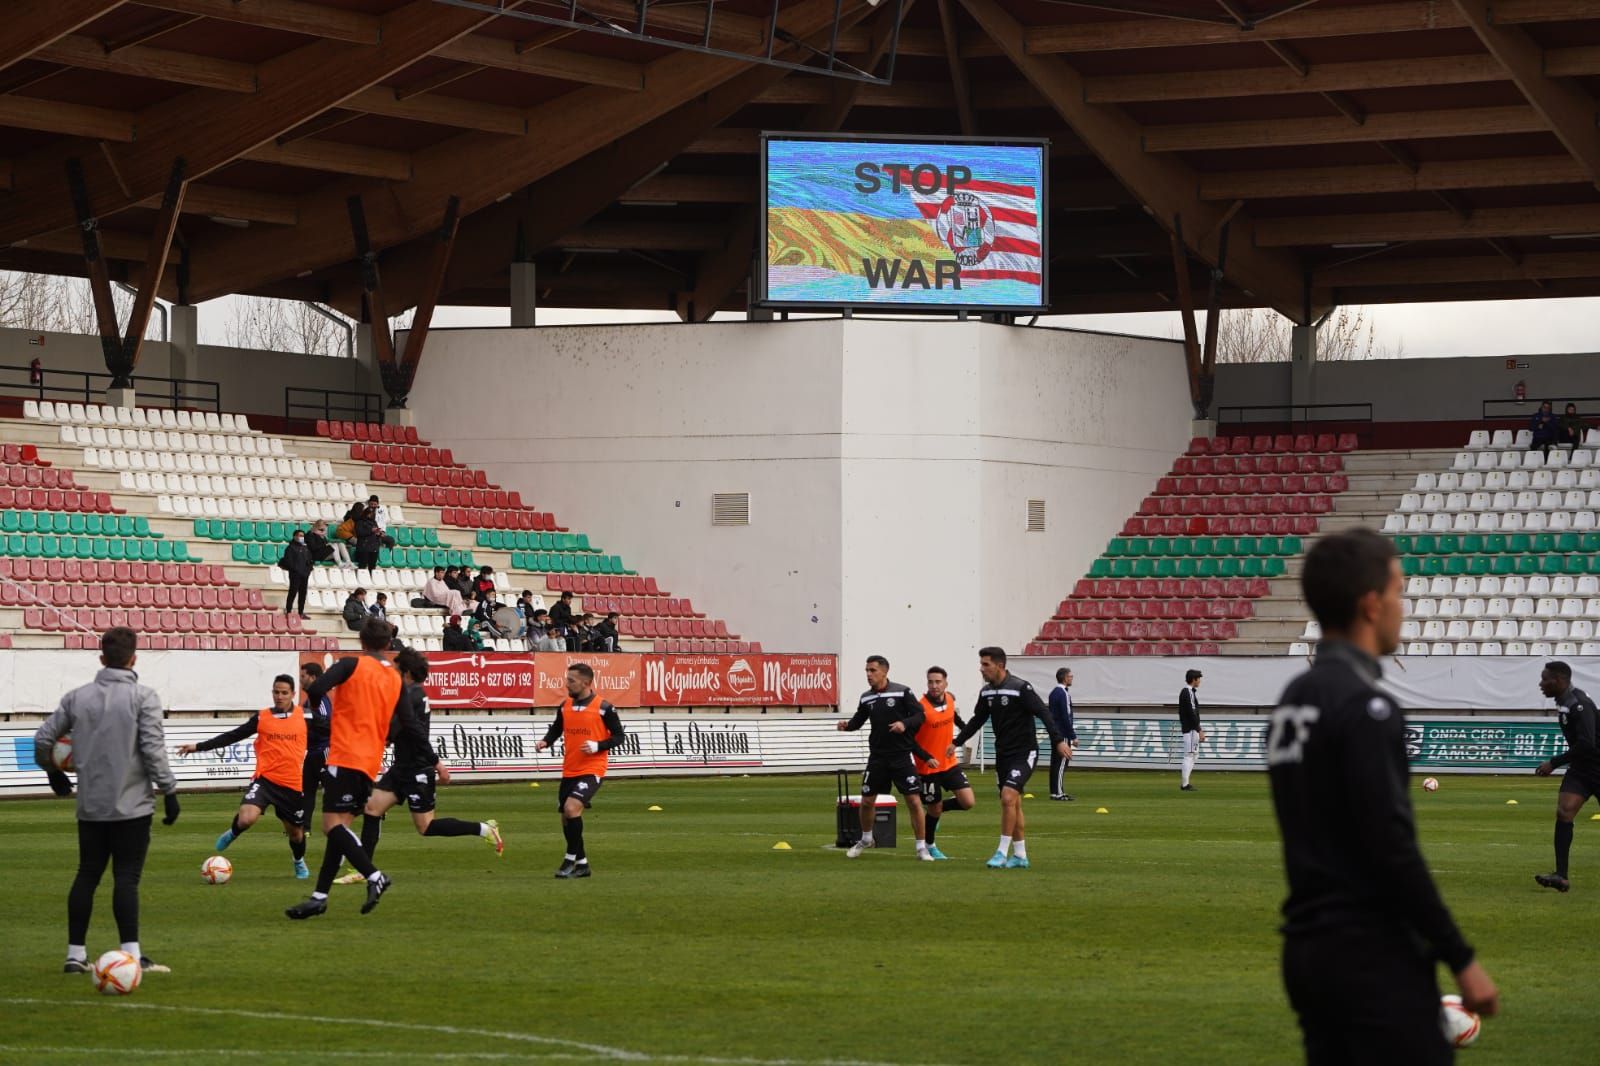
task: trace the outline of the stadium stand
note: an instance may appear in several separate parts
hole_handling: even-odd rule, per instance
[[[414,428],[323,422],[311,437],[263,433],[240,415],[28,401],[22,419],[0,419],[0,646],[91,647],[108,625],[130,624],[144,632],[149,647],[209,650],[330,650],[355,647],[338,614],[346,596],[356,585],[390,593],[390,614],[403,641],[438,651],[444,620],[441,611],[410,606],[434,565],[492,566],[503,599],[529,587],[542,600],[571,589],[585,612],[621,611],[622,650],[700,653],[760,650],[737,634],[592,544],[590,535],[558,525],[553,515],[535,510],[418,437]],[[390,484],[405,502],[387,502],[394,546],[380,552],[379,567],[370,573],[320,565],[312,575],[305,622],[282,611],[287,576],[275,565],[292,531],[320,517],[337,524],[351,504]],[[499,650],[522,650],[520,640],[493,644]]]

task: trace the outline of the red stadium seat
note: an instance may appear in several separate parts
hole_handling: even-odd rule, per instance
[[[1309,452],[1313,450],[1314,444],[1314,437],[1310,434],[1299,434],[1294,437],[1292,447],[1293,451],[1299,453]]]
[[[1334,450],[1340,452],[1348,452],[1356,450],[1358,443],[1356,435],[1352,433],[1344,433],[1339,435],[1336,445]]]

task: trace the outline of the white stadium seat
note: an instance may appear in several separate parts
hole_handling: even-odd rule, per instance
[[[1480,656],[1502,656],[1504,653],[1504,646],[1500,643],[1496,641],[1480,642],[1479,651]]]
[[[1488,430],[1476,430],[1471,432],[1467,446],[1469,449],[1476,450],[1490,447],[1490,435]]]

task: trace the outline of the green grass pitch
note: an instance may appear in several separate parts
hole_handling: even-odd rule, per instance
[[[902,846],[849,861],[832,849],[832,778],[612,779],[585,821],[594,879],[554,881],[562,847],[552,783],[441,788],[441,815],[500,819],[509,844],[502,860],[478,839],[420,839],[402,810],[390,815],[379,857],[396,886],[371,916],[358,915],[361,887],[336,886],[327,916],[291,924],[281,910],[304,896],[278,829],[263,821],[230,848],[234,881],[208,887],[197,872],[237,801],[237,793],[188,796],[176,827],[157,826],[142,889],[145,952],[172,966],[125,999],[96,996],[87,977],[63,976],[65,895],[76,859],[71,805],[62,801],[17,801],[0,806],[6,889],[0,893],[0,1060],[9,1064],[102,1061],[193,1063],[197,1054],[235,1061],[509,1062],[543,1060],[948,1063],[1290,1063],[1298,1058],[1297,1034],[1277,976],[1282,875],[1264,774],[1197,774],[1197,793],[1179,794],[1175,773],[1072,772],[1075,803],[1028,802],[1031,871],[986,870],[997,832],[997,804],[985,789],[976,812],[946,816],[938,841],[954,862],[915,864],[903,816]],[[1415,793],[1425,852],[1457,917],[1502,990],[1504,1010],[1462,1060],[1473,1063],[1582,1062],[1591,1057],[1595,1008],[1582,990],[1600,914],[1600,826],[1584,810],[1574,848],[1574,892],[1563,896],[1537,888],[1530,875],[1549,869],[1555,783],[1533,778],[1447,778],[1438,794]],[[115,947],[108,875],[97,899],[90,955]]]

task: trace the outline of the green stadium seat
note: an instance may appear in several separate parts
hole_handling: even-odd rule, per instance
[[[1119,578],[1125,578],[1134,576],[1134,562],[1124,558],[1109,560],[1110,565],[1109,576]],[[558,573],[562,569],[559,564],[566,557],[556,553],[551,559]]]
[[[1480,534],[1466,534],[1460,537],[1460,549],[1462,553],[1473,555],[1480,554],[1484,551],[1484,537]]]
[[[378,565],[384,567],[390,567],[398,565],[395,561],[393,555],[393,550],[386,547],[382,547],[379,552]]]
[[[234,563],[244,563],[247,561],[246,554],[246,548],[244,544],[239,542],[234,542],[231,546],[231,558]]]
[[[1435,554],[1423,557],[1420,573],[1425,576],[1440,576],[1443,572],[1443,560]]]
[[[1581,555],[1573,554],[1562,557],[1556,557],[1563,560],[1563,573],[1575,575],[1581,575],[1589,572],[1589,560]]]
[[[154,533],[151,529],[148,518],[144,516],[125,516],[131,518],[133,526],[132,534],[141,537],[146,537],[159,536],[160,534]]]
[[[1445,574],[1449,576],[1462,576],[1468,573],[1468,558],[1460,554],[1451,554],[1445,561]]]
[[[1176,576],[1180,578],[1192,578],[1198,575],[1196,559],[1186,556],[1175,559],[1175,566]]]
[[[1529,553],[1532,549],[1532,541],[1530,535],[1522,533],[1517,533],[1507,536],[1506,550],[1509,554],[1520,555]]]
[[[48,559],[59,557],[58,538],[53,535],[42,535],[38,539],[40,545],[38,555]]]
[[[128,547],[130,542],[120,538],[108,538],[105,558],[115,561],[138,559],[136,550],[130,557]]]
[[[1517,574],[1525,576],[1531,576],[1540,572],[1540,557],[1532,555],[1513,556],[1515,561]]]
[[[1149,578],[1154,577],[1154,561],[1147,558],[1142,558],[1129,561],[1128,568],[1121,573],[1117,573],[1114,565],[1113,570],[1114,575],[1120,577],[1132,576],[1138,578]]]
[[[1297,556],[1304,550],[1302,538],[1298,536],[1287,536],[1279,539],[1280,554],[1286,556]]]
[[[1554,535],[1550,533],[1538,533],[1533,535],[1533,552],[1537,554],[1546,555],[1555,551],[1556,544]]]
[[[489,530],[480,529],[476,531],[475,541],[479,547],[486,547],[488,543]]]
[[[1489,556],[1483,555],[1470,556],[1468,562],[1468,573],[1474,576],[1484,576],[1491,573],[1492,560]]]
[[[1108,542],[1105,553],[1108,557],[1121,557],[1129,554],[1129,539],[1121,537],[1114,537]]]
[[[71,521],[72,515],[60,512],[50,514],[51,532],[59,536],[74,533]]]
[[[1111,560],[1102,556],[1092,561],[1089,573],[1090,578],[1107,578],[1111,576]],[[529,568],[540,572],[546,568],[542,565],[536,565]]]
[[[265,557],[263,547],[258,543],[250,543],[246,545],[246,561],[253,565],[260,565],[267,561]]]
[[[1564,532],[1556,535],[1556,551],[1563,554],[1571,554],[1581,551],[1581,536],[1574,532]]]
[[[1408,555],[1401,558],[1401,563],[1403,575],[1408,576],[1415,576],[1420,573],[1421,563],[1421,559],[1415,556]]]
[[[36,534],[38,530],[38,523],[39,515],[35,512],[23,511],[18,513],[18,528],[22,534]]]
[[[1199,557],[1207,557],[1216,554],[1215,539],[1210,537],[1197,537],[1192,539],[1192,554]]]
[[[16,533],[20,528],[20,514],[15,511],[0,512],[0,531],[7,534]]]
[[[1208,556],[1196,559],[1196,576],[1203,578],[1215,578],[1220,576],[1219,563],[1218,559]]]
[[[1492,533],[1485,536],[1484,541],[1484,551],[1489,554],[1504,554],[1508,549],[1508,539],[1506,534]]]
[[[1414,540],[1413,550],[1420,555],[1429,555],[1436,554],[1438,549],[1436,536],[1428,534],[1420,534]]]
[[[1600,553],[1600,531],[1587,532],[1582,535],[1581,544],[1581,550],[1588,554]]]
[[[1438,553],[1444,555],[1452,555],[1460,552],[1460,537],[1454,534],[1443,534],[1438,537]]]
[[[1393,538],[1396,551],[1402,555],[1406,555],[1413,554],[1415,550],[1414,545],[1415,538],[1408,534],[1399,534]]]
[[[1492,557],[1492,574],[1499,576],[1507,576],[1517,573],[1516,557],[1509,554],[1501,554]]]
[[[1553,554],[1539,556],[1540,572],[1549,575],[1561,574],[1565,571],[1565,561],[1562,556]]]
[[[1170,553],[1175,556],[1191,556],[1196,554],[1193,539],[1188,537],[1173,537],[1170,542]]]

